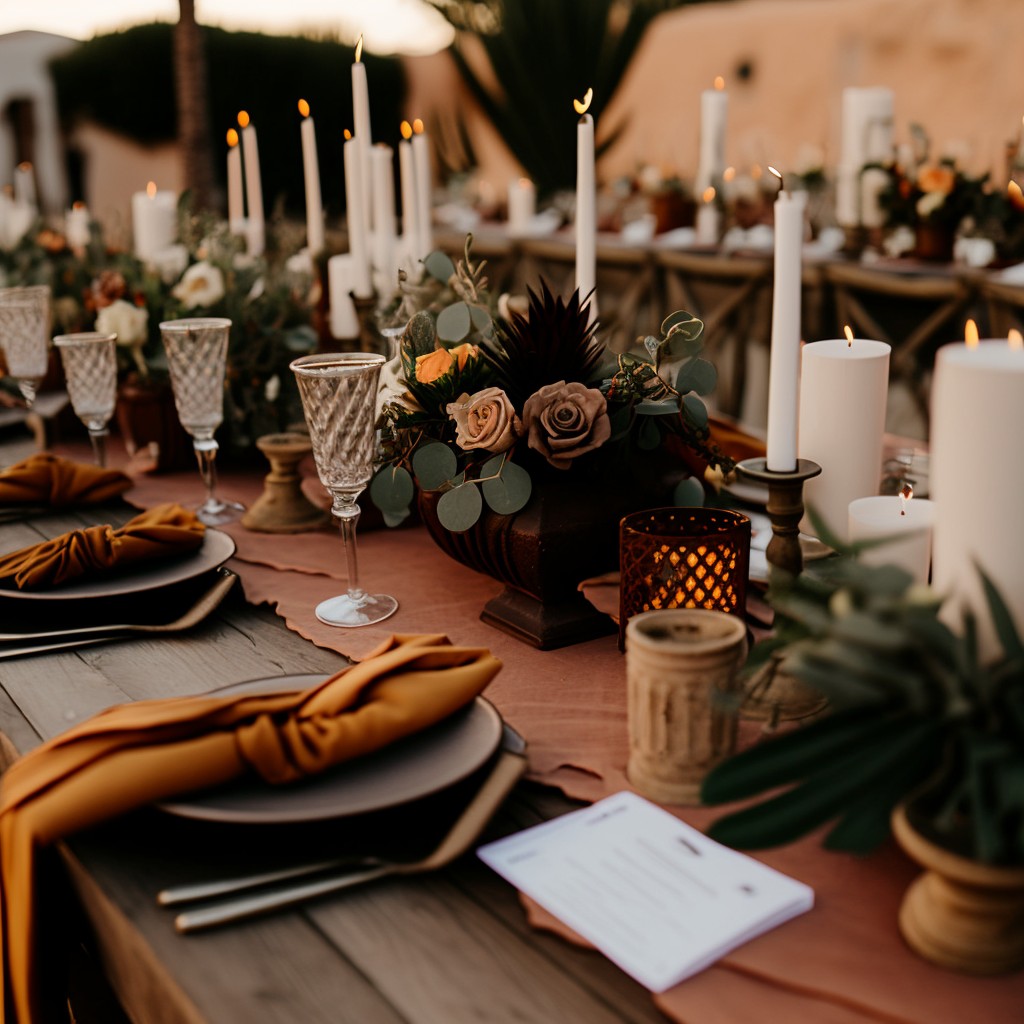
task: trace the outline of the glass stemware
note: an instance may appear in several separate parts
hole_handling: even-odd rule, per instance
[[[378,354],[354,352],[314,354],[296,359],[290,365],[295,375],[312,443],[314,457],[320,479],[332,496],[332,514],[338,519],[347,559],[349,588],[346,594],[330,598],[316,606],[315,613],[320,621],[331,625],[354,627],[376,623],[389,617],[398,608],[398,601],[387,595],[369,595],[359,586],[356,547],[356,527],[360,512],[356,500],[372,477],[375,440],[375,407],[380,371],[385,358]]]
[[[217,498],[215,460],[218,446],[213,434],[223,420],[223,397],[228,343],[231,321],[223,318],[187,318],[160,323],[160,330],[167,355],[175,403],[181,424],[192,437],[202,479],[206,489],[206,501],[196,509],[198,518],[206,524],[215,526],[236,520],[245,510],[242,504]]]
[[[105,440],[109,432],[107,425],[114,411],[116,400],[117,373],[116,354],[116,334],[104,334],[96,331],[57,336],[54,340],[62,359],[69,396],[75,413],[88,429],[96,463],[101,467],[106,466],[106,451]]]
[[[9,375],[16,379],[19,389],[29,409],[33,405],[38,387],[47,372],[49,349],[50,313],[50,286],[0,288],[0,347],[2,347]]]

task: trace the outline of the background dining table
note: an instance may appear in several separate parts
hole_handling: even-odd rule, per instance
[[[435,873],[387,879],[269,916],[186,937],[175,932],[173,911],[156,905],[160,889],[349,853],[387,853],[410,858],[431,848],[478,786],[485,767],[464,781],[413,805],[319,824],[245,825],[192,821],[149,808],[78,835],[59,845],[62,884],[48,882],[47,910],[52,926],[75,938],[71,974],[78,1022],[118,1020],[92,984],[103,976],[130,1020],[143,1024],[194,1024],[351,1022],[355,1024],[453,1024],[457,1022],[645,1022],[672,1019],[690,1024],[748,1024],[778,1012],[816,1024],[959,1024],[969,1006],[988,1024],[1013,1024],[1024,1001],[1024,976],[992,982],[961,978],[925,965],[903,947],[895,931],[895,905],[915,869],[893,848],[869,862],[822,852],[812,838],[775,863],[816,887],[822,905],[656,999],[601,955],[568,937],[543,913],[469,853]],[[332,674],[346,659],[302,636],[283,597],[276,610],[246,600],[262,601],[271,570],[258,564],[243,540],[234,560],[244,582],[203,623],[183,634],[132,637],[64,651],[0,660],[0,765],[113,703],[198,693],[246,680],[299,673]],[[498,586],[447,561],[416,528],[367,540],[364,569],[368,581],[386,574],[381,551],[405,552],[384,587],[413,572],[413,552],[422,552],[422,578],[435,586],[435,609],[406,604],[395,629],[416,632],[442,616],[455,643],[488,643],[506,664],[488,694],[529,743],[530,770],[480,840],[497,838],[581,806],[564,791],[592,800],[628,785],[620,767],[589,765],[568,746],[576,722],[586,720],[612,738],[614,759],[625,749],[624,666],[612,636],[559,652],[536,652],[482,624],[450,595]],[[85,524],[127,521],[135,510],[119,503],[0,525],[0,551]],[[0,466],[30,454],[28,441],[0,439]],[[293,573],[302,587],[298,605],[313,604],[304,592],[338,585],[336,580]],[[150,490],[169,485],[141,478],[127,497],[142,505]],[[687,820],[706,824],[709,812],[695,808]],[[513,682],[535,687],[517,698]]]

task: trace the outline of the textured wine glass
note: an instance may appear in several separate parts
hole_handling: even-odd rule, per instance
[[[51,294],[49,286],[30,286],[0,289],[0,347],[2,347],[9,375],[17,380],[19,389],[29,408],[33,405],[38,387],[46,373],[48,364],[50,329],[50,302]]]
[[[96,331],[57,336],[54,341],[62,359],[69,396],[75,413],[88,429],[97,465],[103,467],[107,464],[105,440],[109,432],[107,425],[114,411],[116,400],[117,370],[116,359],[116,334],[104,334]]]
[[[182,427],[191,435],[206,493],[206,501],[197,508],[197,516],[204,523],[214,526],[237,520],[244,511],[243,505],[216,497],[215,459],[218,446],[213,434],[223,420],[223,396],[228,343],[231,321],[223,318],[188,318],[160,323],[160,329],[167,356],[176,407]]]
[[[380,371],[385,359],[382,355],[354,352],[314,354],[297,359],[289,365],[295,374],[311,439],[314,457],[320,479],[332,496],[332,514],[338,518],[347,560],[349,588],[346,594],[327,599],[316,607],[315,614],[323,623],[346,627],[369,625],[386,619],[398,608],[398,601],[387,595],[369,595],[359,586],[356,547],[356,527],[360,512],[356,500],[371,479],[375,444],[375,407]]]

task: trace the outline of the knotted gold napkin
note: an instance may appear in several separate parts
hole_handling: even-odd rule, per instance
[[[16,761],[0,779],[0,960],[3,968],[5,1006],[0,1021],[28,1024],[38,1019],[33,905],[34,861],[37,850],[77,831],[155,801],[224,783],[251,771],[273,784],[293,781],[377,749],[438,722],[478,696],[502,666],[486,649],[455,647],[442,635],[395,636],[366,659],[310,690],[296,694],[217,697],[205,696],[140,702],[113,707],[48,742]]]
[[[205,528],[193,512],[175,504],[163,504],[142,513],[120,528],[103,525],[76,530],[44,542],[30,546],[0,557],[0,580],[12,579],[18,589],[36,589],[59,586],[86,577],[103,576],[138,563],[164,559],[194,551],[202,544]]]
[[[46,453],[38,453],[0,472],[0,506],[13,505],[43,505],[58,507],[105,502],[121,494],[132,486],[132,480],[122,472],[79,463]]]

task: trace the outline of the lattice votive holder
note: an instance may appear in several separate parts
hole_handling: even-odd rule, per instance
[[[624,650],[626,625],[631,616],[648,611],[681,608],[714,610],[742,616],[745,610],[751,531],[750,518],[733,510],[693,507],[669,507],[642,511],[625,516],[620,523],[620,588],[619,647]]]

